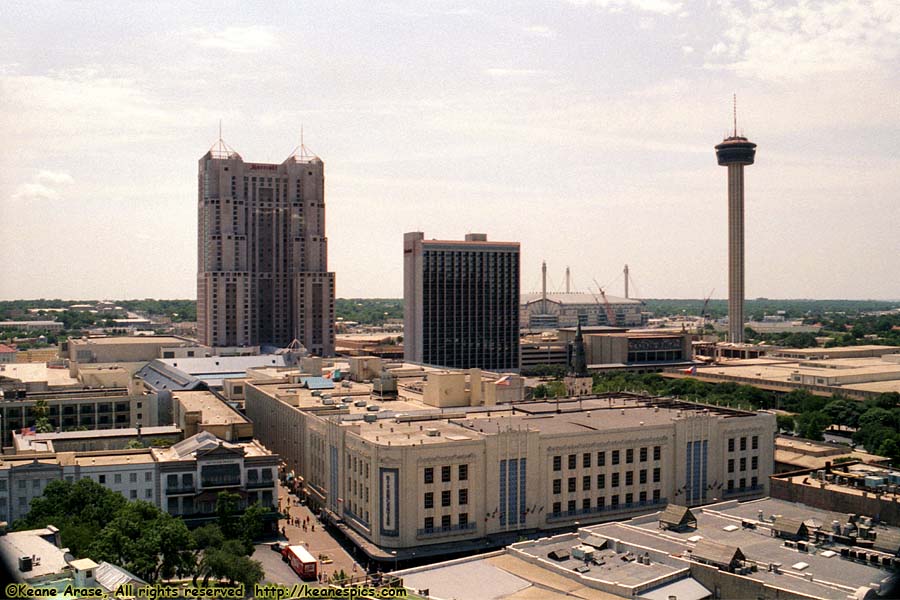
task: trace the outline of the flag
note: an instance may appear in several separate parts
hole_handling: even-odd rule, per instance
[[[684,374],[693,375],[697,374],[696,373],[696,365],[684,370],[683,371]]]
[[[501,386],[508,386],[510,385],[509,376],[504,376],[497,380],[496,385]]]
[[[20,434],[24,436],[32,435],[36,435],[36,430],[35,426],[30,426],[32,427],[23,428],[20,430]]]

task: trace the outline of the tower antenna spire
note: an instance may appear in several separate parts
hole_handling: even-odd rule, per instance
[[[219,122],[219,141],[222,141],[222,120],[220,117]]]
[[[733,96],[733,121],[734,133],[734,137],[737,137],[736,118],[736,93],[734,93]]]

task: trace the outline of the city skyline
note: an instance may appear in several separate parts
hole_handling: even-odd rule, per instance
[[[0,121],[8,139],[0,153],[0,224],[6,254],[0,272],[0,299],[51,297],[85,298],[196,297],[196,161],[214,141],[222,118],[225,140],[248,161],[280,163],[299,142],[301,124],[309,147],[330,166],[324,186],[328,204],[329,269],[337,273],[336,297],[402,297],[402,232],[419,230],[439,239],[455,239],[461,232],[490,231],[492,238],[522,243],[522,292],[540,290],[540,263],[547,260],[552,292],[561,290],[568,265],[576,291],[595,290],[594,279],[619,296],[622,266],[629,263],[637,297],[723,298],[727,285],[726,187],[711,150],[731,127],[731,93],[738,93],[738,130],[766,148],[746,185],[746,297],[900,299],[900,244],[896,237],[898,103],[900,6],[891,1],[739,2],[702,3],[677,0],[586,0],[489,6],[459,2],[289,7],[281,11],[242,5],[239,17],[220,6],[175,11],[175,5],[58,5],[51,13],[23,3],[8,3],[0,41]]]

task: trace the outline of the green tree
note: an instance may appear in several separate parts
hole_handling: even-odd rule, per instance
[[[217,497],[216,508],[217,522],[222,532],[226,539],[241,539],[241,533],[239,525],[238,510],[240,499],[240,495],[222,490]]]
[[[795,420],[793,416],[789,415],[778,414],[776,418],[778,430],[784,430],[790,432],[794,432],[795,426]]]
[[[190,547],[191,537],[184,521],[160,510],[155,506],[145,501],[134,501],[129,503],[116,514],[115,518],[106,525],[89,549],[90,555],[96,561],[104,560],[121,566],[149,582],[155,582],[161,579],[192,573],[194,565]]]
[[[48,433],[53,431],[53,428],[49,420],[49,407],[47,401],[44,399],[37,399],[34,406],[35,422],[35,431],[39,433]]]
[[[797,433],[802,437],[811,440],[820,441],[824,439],[823,433],[826,428],[831,424],[831,420],[826,413],[819,411],[810,411],[812,412],[802,413],[796,417],[796,423]]]
[[[253,551],[253,541],[262,535],[264,528],[264,517],[270,511],[258,503],[254,503],[244,511],[238,520],[238,526],[240,533],[240,538],[248,548],[246,555],[252,555]]]
[[[68,547],[75,556],[85,556],[90,545],[103,529],[127,503],[124,497],[89,479],[82,479],[74,483],[62,481],[53,481],[48,484],[42,496],[32,500],[30,511],[25,517],[14,524],[14,529],[23,530],[41,528],[51,524],[59,528],[63,546]]]

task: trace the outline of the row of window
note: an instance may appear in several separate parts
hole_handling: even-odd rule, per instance
[[[592,463],[593,453],[589,452],[584,452],[581,457],[582,468],[592,468]],[[572,470],[577,469],[578,458],[578,454],[569,454],[567,457],[567,469]],[[612,450],[610,453],[610,461],[612,465],[616,465],[620,464],[622,456],[622,450]],[[635,448],[629,448],[624,450],[625,464],[631,464],[635,462]],[[606,451],[598,451],[596,454],[596,466],[601,467],[606,466]],[[647,462],[649,454],[649,447],[640,447],[638,450],[638,456],[639,462]],[[553,457],[553,471],[562,471],[562,455],[557,455]],[[661,460],[661,446],[654,446],[652,450],[652,460],[657,461]]]
[[[468,488],[465,488],[457,490],[457,504],[463,506],[468,504]],[[441,507],[451,507],[452,495],[451,490],[443,490],[441,493]],[[424,495],[424,508],[429,509],[434,508],[434,492],[426,492]]]
[[[452,526],[451,515],[442,515],[440,522],[440,529],[450,529]],[[458,516],[458,526],[461,530],[469,524],[468,513],[460,513]],[[424,529],[429,530],[435,530],[435,521],[434,517],[424,517]]]
[[[747,451],[747,442],[748,438],[745,436],[738,438],[729,438],[727,444],[728,448],[728,452],[735,452],[736,441],[738,439],[740,451]],[[759,448],[759,436],[754,434],[751,438],[751,449],[756,450]]]
[[[581,491],[590,491],[592,486],[593,478],[591,475],[583,475],[581,483]],[[567,480],[567,492],[572,493],[577,491],[577,477],[569,477]],[[596,489],[606,489],[606,474],[598,474],[596,477]],[[620,486],[621,478],[619,472],[610,473],[610,483],[613,488]],[[648,469],[642,469],[638,471],[638,483],[643,485],[647,483],[648,477]],[[562,493],[562,479],[554,479],[552,485],[552,494],[558,494]],[[625,471],[624,485],[629,486],[634,485],[634,471]],[[652,483],[658,483],[661,481],[661,469],[657,467],[652,470]]]
[[[440,467],[441,482],[450,482],[452,479],[452,467],[448,465]],[[457,481],[468,481],[468,464],[459,464],[457,471]],[[425,467],[423,475],[425,484],[430,484],[434,483],[435,470],[434,467]]]
[[[741,457],[738,462],[739,466],[739,471],[743,472],[747,470],[747,457]],[[735,473],[735,459],[728,459],[727,466],[727,473]],[[751,470],[758,470],[758,456],[751,456]]]
[[[605,495],[596,498],[596,509],[601,510],[606,508],[607,506],[614,507],[619,506],[620,502],[620,495],[615,494],[610,497],[608,506]],[[579,509],[576,500],[569,500],[566,505],[566,511],[570,513],[575,513]],[[592,498],[583,498],[580,509],[586,511],[592,508]],[[552,513],[557,515],[562,513],[562,502],[554,502],[552,506]],[[626,493],[624,496],[624,504],[629,505],[634,502],[634,493]],[[661,498],[661,492],[658,488],[652,491],[652,502],[658,502]],[[648,495],[646,491],[641,491],[638,495],[638,502],[644,503],[648,501]]]

